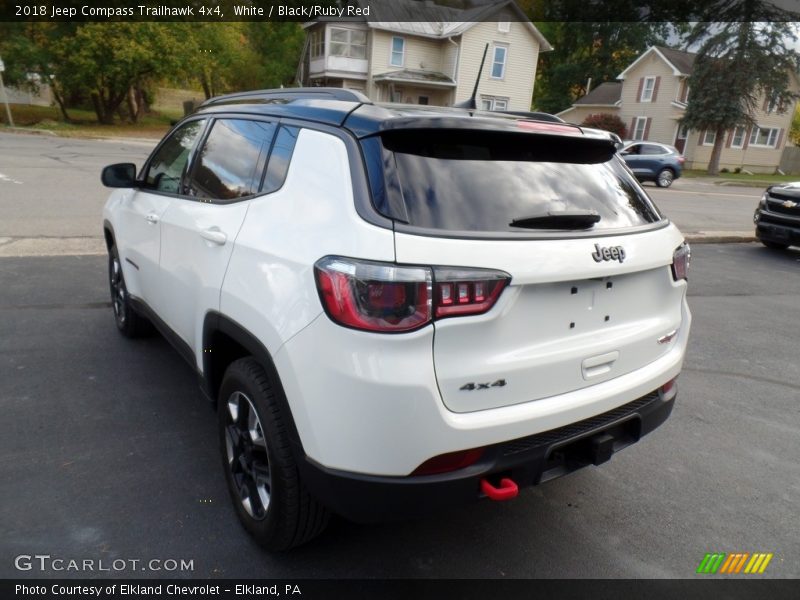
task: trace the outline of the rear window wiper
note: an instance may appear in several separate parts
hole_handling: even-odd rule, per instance
[[[563,229],[567,230],[582,229],[588,229],[592,227],[601,220],[601,216],[595,210],[574,210],[570,211],[549,211],[546,214],[513,219],[508,226],[515,227],[533,229]]]

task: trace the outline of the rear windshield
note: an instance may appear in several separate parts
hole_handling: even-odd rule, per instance
[[[510,226],[512,221],[567,212],[596,212],[599,218],[589,231],[625,228],[646,225],[660,220],[661,216],[616,155],[613,146],[602,141],[554,136],[447,130],[421,130],[388,132],[364,142],[374,202],[382,214],[417,227],[455,232],[499,232],[532,233],[532,229]]]

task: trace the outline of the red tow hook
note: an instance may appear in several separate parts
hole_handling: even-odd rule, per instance
[[[517,496],[519,491],[517,484],[509,478],[501,478],[500,483],[500,487],[495,487],[485,478],[480,481],[481,490],[489,499],[496,501],[502,501],[511,499]]]

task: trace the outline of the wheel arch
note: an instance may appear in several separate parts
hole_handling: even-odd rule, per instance
[[[111,247],[115,245],[115,235],[113,227],[108,220],[104,220],[103,227],[104,238],[106,246],[107,251],[110,251]]]
[[[239,324],[224,315],[212,311],[205,316],[203,328],[203,351],[201,387],[204,394],[216,406],[223,377],[229,365],[240,358],[251,357],[262,367],[275,387],[280,407],[289,430],[289,434],[295,453],[300,452],[298,459],[305,457],[299,435],[278,373],[271,355],[261,341]]]

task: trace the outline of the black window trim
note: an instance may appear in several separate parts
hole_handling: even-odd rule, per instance
[[[157,156],[161,149],[177,130],[189,123],[204,119],[205,123],[191,149],[187,160],[187,164],[181,175],[181,179],[179,185],[179,189],[183,188],[184,179],[189,172],[193,169],[194,157],[198,148],[203,144],[209,130],[209,124],[214,120],[212,116],[204,114],[192,115],[192,116],[180,121],[171,129],[164,136],[150,154],[143,165],[137,178],[136,191],[145,192],[168,197],[179,198],[185,197],[183,195],[150,188],[146,184],[146,178],[155,156]]]
[[[212,114],[202,113],[192,115],[177,123],[164,137],[152,152],[141,169],[136,190],[173,198],[192,201],[204,204],[227,205],[275,193],[284,186],[268,192],[261,191],[260,187],[265,177],[273,145],[281,124],[285,119],[268,115],[264,115],[240,112],[221,112]],[[197,150],[205,144],[215,122],[222,119],[245,120],[267,122],[275,125],[276,129],[269,146],[269,151],[260,172],[253,172],[253,183],[258,184],[259,189],[256,193],[232,199],[222,199],[200,198],[186,194],[179,194],[155,190],[145,186],[145,175],[149,169],[151,161],[169,137],[179,128],[192,121],[199,120],[207,120],[204,128],[192,148],[187,164],[188,166],[181,178],[180,190],[184,188],[186,178],[191,176],[196,166],[196,160]],[[259,155],[260,162],[264,148]],[[297,125],[301,127],[306,125]]]
[[[217,121],[222,120],[245,120],[271,123],[275,125],[275,131],[267,149],[267,154],[262,163],[265,149],[263,144],[259,151],[255,166],[250,178],[250,188],[256,187],[257,191],[251,194],[230,199],[202,198],[186,194],[178,195],[182,199],[191,199],[206,204],[228,205],[253,198],[263,194],[260,188],[266,173],[271,150],[280,127],[279,120],[266,118],[251,118],[247,115],[240,114],[236,116],[215,115],[210,124],[206,127],[201,144],[195,148],[191,159],[191,163],[186,175],[190,181],[197,167],[197,149],[203,147],[211,134]],[[261,170],[259,175],[259,165]]]

